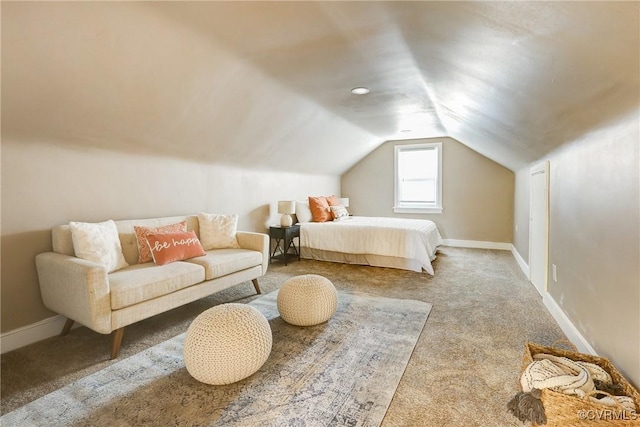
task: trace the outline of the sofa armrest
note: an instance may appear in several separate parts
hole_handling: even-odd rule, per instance
[[[111,323],[111,313],[110,290],[107,272],[105,268],[97,264],[75,257],[52,252],[45,252],[37,255],[35,260],[42,297],[44,303],[46,307],[68,318],[78,322],[92,329],[97,332],[106,334],[112,332]]]
[[[269,245],[270,243],[268,235],[263,233],[239,231],[236,235],[237,240],[241,248],[254,250],[262,253],[262,275],[266,274],[269,263]]]

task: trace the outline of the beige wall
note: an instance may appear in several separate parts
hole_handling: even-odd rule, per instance
[[[450,138],[435,138],[404,141],[392,141],[385,143],[358,163],[342,176],[342,194],[350,199],[350,211],[356,215],[410,217],[430,219],[438,225],[443,238],[508,243],[512,242],[513,214],[514,176],[511,171]],[[443,142],[443,214],[393,214],[394,192],[394,144],[437,142]]]
[[[636,384],[640,385],[640,156],[640,113],[636,111],[625,119],[596,130],[564,146],[547,157],[550,162],[550,230],[549,265],[557,265],[557,283],[548,275],[548,292],[582,335],[600,355],[610,358],[619,369]],[[528,185],[528,168],[516,173],[516,221],[524,221],[529,216]],[[528,260],[528,235],[517,238],[516,247],[524,259]]]
[[[108,219],[141,218],[195,213],[199,211],[240,214],[239,229],[266,232],[268,224],[280,222],[276,207],[277,200],[293,200],[305,198],[309,194],[339,194],[339,177],[249,170],[159,157],[142,156],[40,143],[12,140],[2,136],[2,242],[1,261],[2,333],[40,321],[54,315],[42,305],[34,262],[35,254],[51,249],[50,227],[72,221],[100,221]]]

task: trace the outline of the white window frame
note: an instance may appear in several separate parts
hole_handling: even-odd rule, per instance
[[[411,144],[399,144],[394,146],[394,204],[393,209],[394,213],[418,213],[439,214],[443,211],[442,202],[442,142],[435,143]],[[416,150],[422,150],[420,149],[436,150],[438,157],[438,165],[436,189],[436,199],[434,203],[425,203],[419,204],[413,203],[409,204],[399,201],[400,191],[398,155],[401,151]]]

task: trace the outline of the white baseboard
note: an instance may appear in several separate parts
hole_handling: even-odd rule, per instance
[[[530,270],[528,265],[516,249],[514,245],[511,245],[511,252],[515,259],[517,263],[527,278],[530,279]]]
[[[544,305],[570,341],[577,347],[578,351],[589,354],[598,355],[586,339],[582,335],[549,293],[545,291],[540,292],[533,284],[531,284],[542,296]],[[513,245],[511,245],[511,251],[516,261],[528,279],[530,279],[530,268]]]
[[[38,322],[4,333],[0,337],[0,348],[2,354],[57,335],[60,333],[67,319],[61,315],[57,315]],[[73,328],[82,326],[76,323]]]
[[[493,242],[483,241],[463,240],[453,239],[443,239],[442,241],[444,246],[456,247],[471,248],[487,249],[504,250],[511,250],[511,243]]]
[[[543,302],[547,309],[554,318],[569,340],[577,347],[578,351],[597,356],[596,352],[586,339],[582,335],[562,310],[553,298],[548,292],[545,292],[543,296]]]

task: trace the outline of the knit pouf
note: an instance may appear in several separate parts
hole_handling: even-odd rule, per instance
[[[190,325],[185,336],[183,355],[187,370],[195,379],[204,383],[215,385],[231,384],[248,377],[257,371],[268,359],[272,346],[272,334],[270,326],[264,315],[254,307],[244,304],[230,303],[213,307],[200,314]]]
[[[319,275],[308,274],[294,277],[286,281],[281,287],[278,292],[277,303],[278,310],[282,319],[291,324],[299,326],[307,326],[316,325],[327,321],[335,312],[337,308],[337,292],[331,281],[324,277]]]

